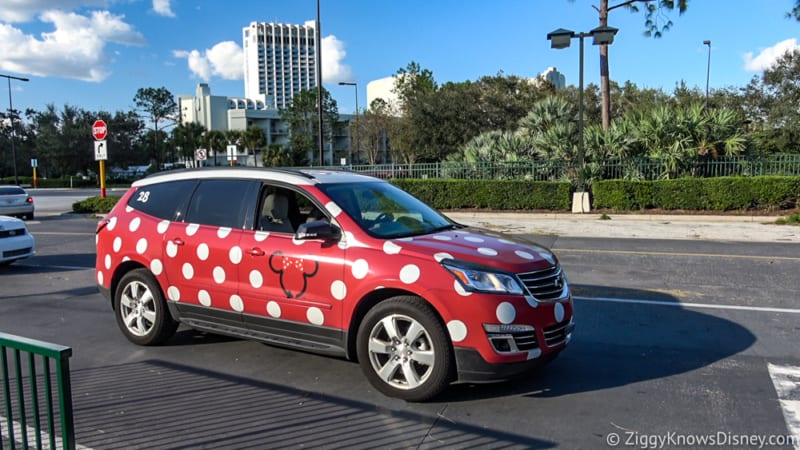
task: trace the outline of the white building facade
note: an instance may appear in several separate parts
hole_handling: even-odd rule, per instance
[[[283,109],[289,104],[293,95],[316,87],[316,52],[319,47],[316,42],[316,30],[313,22],[303,25],[297,25],[261,22],[253,22],[247,27],[243,28],[242,35],[244,63],[245,98],[262,101],[271,109]]]

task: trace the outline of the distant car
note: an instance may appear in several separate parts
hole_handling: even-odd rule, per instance
[[[0,185],[0,215],[23,217],[28,220],[34,219],[34,200],[25,190],[18,186],[4,185]]]
[[[0,266],[6,265],[18,260],[33,256],[35,252],[35,241],[32,235],[28,231],[25,224],[22,220],[8,216],[0,216]]]

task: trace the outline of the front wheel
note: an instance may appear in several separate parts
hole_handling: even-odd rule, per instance
[[[386,395],[410,401],[425,401],[435,396],[445,389],[452,379],[453,351],[444,329],[434,310],[420,298],[411,296],[399,296],[380,303],[367,313],[359,328],[357,339],[357,352],[360,365],[367,378],[375,388]]]
[[[161,289],[154,277],[146,269],[136,269],[125,274],[119,282],[114,298],[114,309],[117,323],[126,338],[135,344],[148,346],[160,344],[170,338],[176,331],[178,324],[170,315]]]

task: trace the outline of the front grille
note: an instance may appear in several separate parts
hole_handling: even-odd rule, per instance
[[[25,248],[16,250],[6,251],[3,252],[3,258],[7,258],[24,255],[31,253],[32,249],[32,248],[28,247],[30,248]]]
[[[5,230],[0,230],[0,238],[5,238],[21,236],[26,234],[26,229],[22,228],[23,229]]]
[[[551,301],[561,298],[566,282],[560,265],[556,265],[546,269],[538,271],[517,274],[525,286],[530,294],[538,301]]]
[[[544,329],[544,335],[545,341],[548,347],[554,347],[562,344],[565,342],[570,331],[570,322],[565,324],[560,324],[549,327]]]

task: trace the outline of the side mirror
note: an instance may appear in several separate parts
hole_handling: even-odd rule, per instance
[[[338,240],[341,236],[341,230],[337,227],[326,221],[316,221],[308,223],[304,223],[299,226],[295,235],[295,239],[300,240],[312,240],[317,239],[326,240]]]

